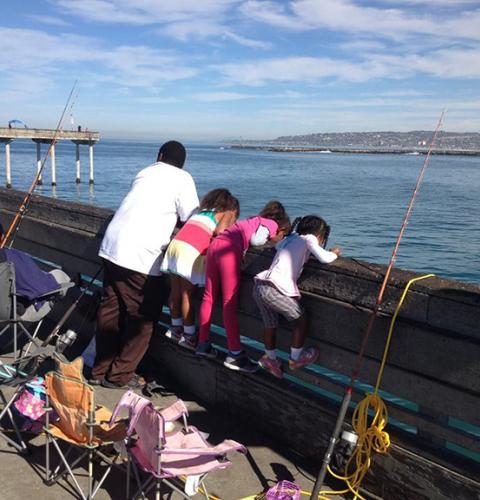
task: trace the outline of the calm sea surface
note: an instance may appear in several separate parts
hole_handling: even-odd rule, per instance
[[[200,196],[215,187],[228,187],[240,200],[242,217],[257,213],[268,199],[277,198],[283,202],[292,218],[299,215],[316,214],[325,218],[332,228],[329,244],[342,246],[343,255],[378,263],[387,263],[424,157],[408,155],[374,155],[279,153],[223,148],[218,145],[189,145],[186,169],[194,176]],[[397,266],[422,272],[431,272],[446,277],[480,284],[480,157],[433,156],[417,199],[411,219],[400,248]],[[116,208],[128,190],[136,172],[155,161],[158,145],[154,143],[103,140],[94,148],[95,170],[95,184],[92,189],[88,184],[88,147],[81,147],[82,185],[75,185],[75,151],[72,143],[57,144],[57,188],[53,192],[50,184],[50,164],[48,159],[44,172],[45,183],[37,193],[104,207]],[[34,142],[17,140],[11,144],[13,186],[18,189],[27,189],[34,175],[35,147]],[[4,158],[2,150],[0,182],[5,185]]]

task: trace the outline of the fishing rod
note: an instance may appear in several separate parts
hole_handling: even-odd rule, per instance
[[[354,385],[359,375],[362,364],[367,343],[380,309],[384,293],[397,257],[397,252],[404,234],[409,219],[412,212],[415,200],[419,189],[424,177],[437,136],[443,124],[446,111],[443,110],[433,135],[425,160],[418,176],[417,181],[405,214],[402,225],[390,258],[386,273],[384,277],[374,306],[370,314],[368,324],[364,334],[355,365],[352,371],[349,384],[346,390],[337,418],[333,432],[331,436],[311,495],[309,500],[317,500],[324,482],[328,467],[350,403]]]
[[[72,97],[77,86],[78,80],[75,80],[57,125],[55,132],[48,149],[27,193],[26,194],[17,212],[3,238],[0,242],[0,249],[4,248],[11,235],[12,237],[9,246],[11,247],[13,243],[24,216],[28,210],[31,199],[41,177],[42,172],[47,159],[57,141],[62,129],[62,125],[67,109],[72,109],[74,101]]]

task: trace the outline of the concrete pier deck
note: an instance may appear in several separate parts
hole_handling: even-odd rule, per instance
[[[0,140],[27,139],[31,139],[35,141],[45,141],[49,142],[55,137],[56,130],[52,129],[20,128],[16,128],[0,127]],[[91,131],[78,131],[62,130],[58,132],[57,139],[60,140],[71,140],[83,144],[95,143],[99,141],[100,137],[99,132]]]
[[[185,401],[190,412],[189,423],[210,434],[209,439],[212,443],[217,443],[226,438],[237,440],[248,447],[249,452],[246,456],[235,452],[230,455],[232,466],[224,470],[216,471],[210,474],[206,481],[208,492],[211,496],[222,500],[239,500],[253,497],[280,480],[288,479],[301,486],[303,491],[310,492],[313,487],[313,478],[316,472],[312,467],[312,462],[293,452],[274,443],[272,439],[253,429],[245,419],[222,416],[208,410],[187,393],[181,393],[165,397],[157,396],[152,399],[155,406],[165,407],[174,402],[178,397]],[[31,451],[29,456],[21,456],[0,437],[0,499],[35,498],[42,498],[50,500],[63,500],[79,498],[68,481],[63,479],[53,486],[46,486],[43,481],[45,466],[45,439],[43,435],[30,437],[24,435]],[[122,470],[114,469],[94,498],[104,500],[125,498],[125,474]],[[124,391],[119,389],[109,389],[95,386],[96,403],[112,409]],[[181,498],[179,494],[171,492],[165,485],[162,489],[162,500],[175,500]],[[86,463],[82,463],[77,470],[80,474],[80,485],[85,488],[87,484]],[[13,393],[13,389],[1,387],[7,399]],[[93,467],[95,477],[101,477],[102,466],[97,468],[98,475]],[[1,360],[6,363],[11,362],[10,355]],[[343,499],[341,496],[331,496],[333,500]],[[147,498],[154,499],[154,491]],[[193,498],[204,498],[200,493]],[[54,465],[58,457],[53,454]]]

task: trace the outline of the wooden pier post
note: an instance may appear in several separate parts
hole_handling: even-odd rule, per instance
[[[56,165],[55,148],[55,144],[52,144],[50,153],[51,159],[51,183],[52,187],[57,185],[56,180]]]
[[[7,189],[12,187],[11,174],[11,167],[10,146],[10,141],[6,141],[5,144],[5,152],[6,172],[6,185]]]
[[[89,144],[89,184],[94,184],[94,171],[93,152],[93,144],[91,141]]]
[[[41,142],[37,141],[36,144],[36,161],[37,175],[39,171],[40,171],[42,162],[41,159]],[[38,179],[38,185],[42,185],[43,183],[42,177],[40,173],[40,175]]]
[[[81,181],[80,176],[80,145],[77,141],[76,146],[76,181],[75,181],[78,185]]]

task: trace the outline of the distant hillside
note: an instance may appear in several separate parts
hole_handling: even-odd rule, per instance
[[[409,132],[354,132],[332,133],[315,133],[306,135],[282,136],[270,141],[233,141],[232,144],[303,148],[313,148],[374,149],[386,150],[390,149],[407,150],[424,149],[429,146],[434,131],[411,131]],[[437,140],[435,149],[456,150],[480,150],[480,133],[476,132],[468,133],[440,132]]]

